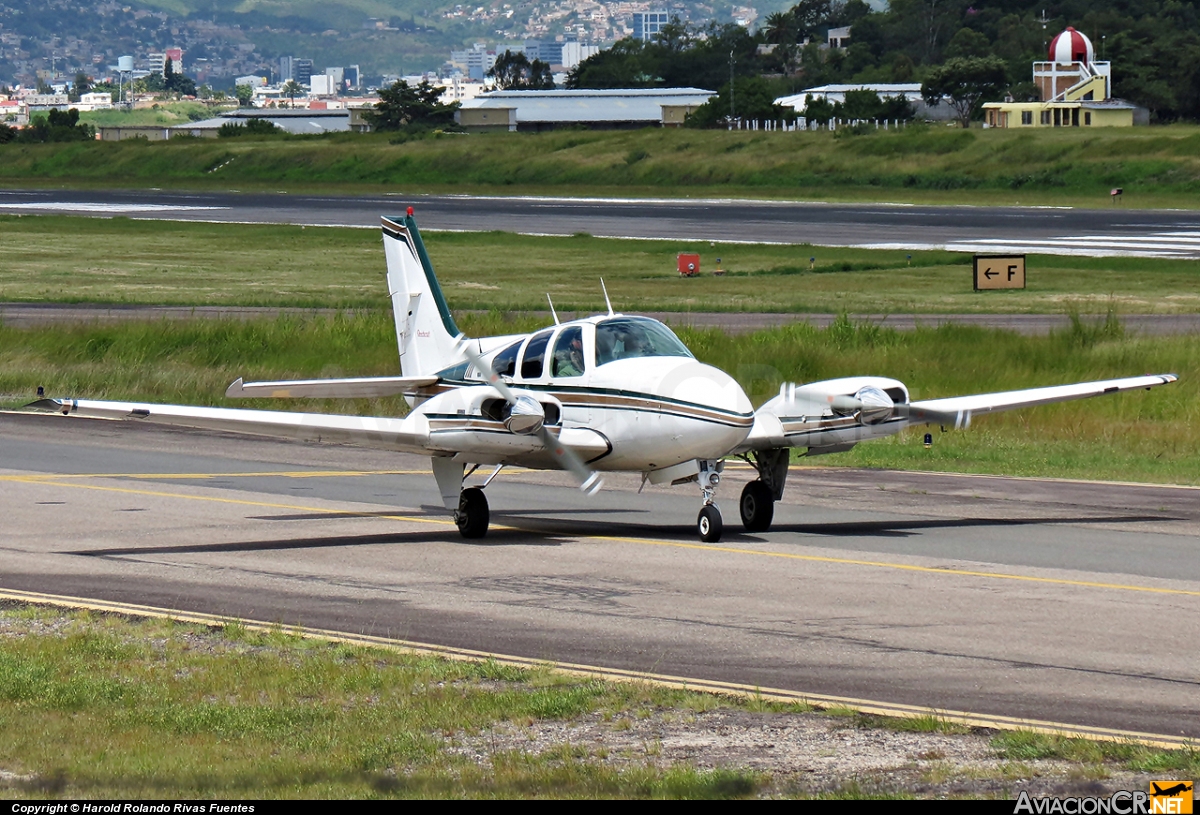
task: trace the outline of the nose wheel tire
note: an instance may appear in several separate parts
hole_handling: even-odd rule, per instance
[[[489,522],[489,508],[485,494],[481,489],[472,487],[464,490],[460,494],[458,509],[453,516],[462,537],[469,539],[483,538],[487,533]]]
[[[745,529],[750,532],[764,532],[769,530],[773,519],[774,505],[774,496],[772,491],[761,479],[747,483],[742,492],[739,504],[741,519]]]
[[[723,525],[721,513],[715,505],[710,504],[704,506],[699,513],[697,525],[700,540],[704,542],[716,542],[720,540],[722,533]]]

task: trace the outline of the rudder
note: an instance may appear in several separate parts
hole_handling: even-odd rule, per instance
[[[392,300],[402,376],[420,376],[434,374],[454,364],[461,356],[454,350],[459,331],[452,317],[424,247],[410,207],[406,216],[399,219],[384,217],[382,223],[389,293]]]

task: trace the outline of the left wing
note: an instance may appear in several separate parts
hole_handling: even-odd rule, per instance
[[[1074,400],[1107,394],[1168,384],[1178,379],[1175,374],[1162,374],[1004,392],[919,401],[910,403],[907,410],[909,423],[939,423],[958,428],[969,426],[973,414],[984,414]]]
[[[1177,380],[1175,374],[1161,374],[1012,391],[908,402],[906,388],[899,381],[875,377],[857,377],[809,384],[801,387],[784,385],[780,394],[757,409],[752,431],[737,452],[789,447],[807,447],[809,455],[846,451],[861,442],[894,434],[913,424],[938,424],[957,428],[968,427],[973,415],[992,413],[1168,384]]]

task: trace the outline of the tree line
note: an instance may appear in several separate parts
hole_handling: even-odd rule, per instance
[[[568,74],[568,88],[667,87],[700,87],[726,93],[732,81],[735,100],[742,80],[759,78],[772,98],[831,83],[919,83],[946,86],[946,72],[965,74],[993,100],[1009,93],[1018,99],[1035,99],[1030,64],[1047,58],[1049,40],[1069,25],[1090,37],[1095,46],[1097,60],[1111,61],[1114,95],[1150,109],[1154,121],[1200,120],[1200,14],[1195,3],[1176,0],[1069,0],[1057,3],[1020,0],[892,0],[884,11],[875,11],[862,0],[802,0],[788,10],[769,15],[756,34],[736,25],[694,26],[674,20],[652,43],[625,39],[585,61]],[[850,41],[845,48],[822,48],[830,28],[849,27]]]

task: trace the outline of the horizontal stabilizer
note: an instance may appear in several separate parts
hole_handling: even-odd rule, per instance
[[[436,384],[438,376],[418,376],[414,377],[374,377],[362,378],[255,382],[245,383],[240,377],[228,387],[225,395],[229,398],[359,398],[382,397],[401,394],[410,395],[420,388]]]

